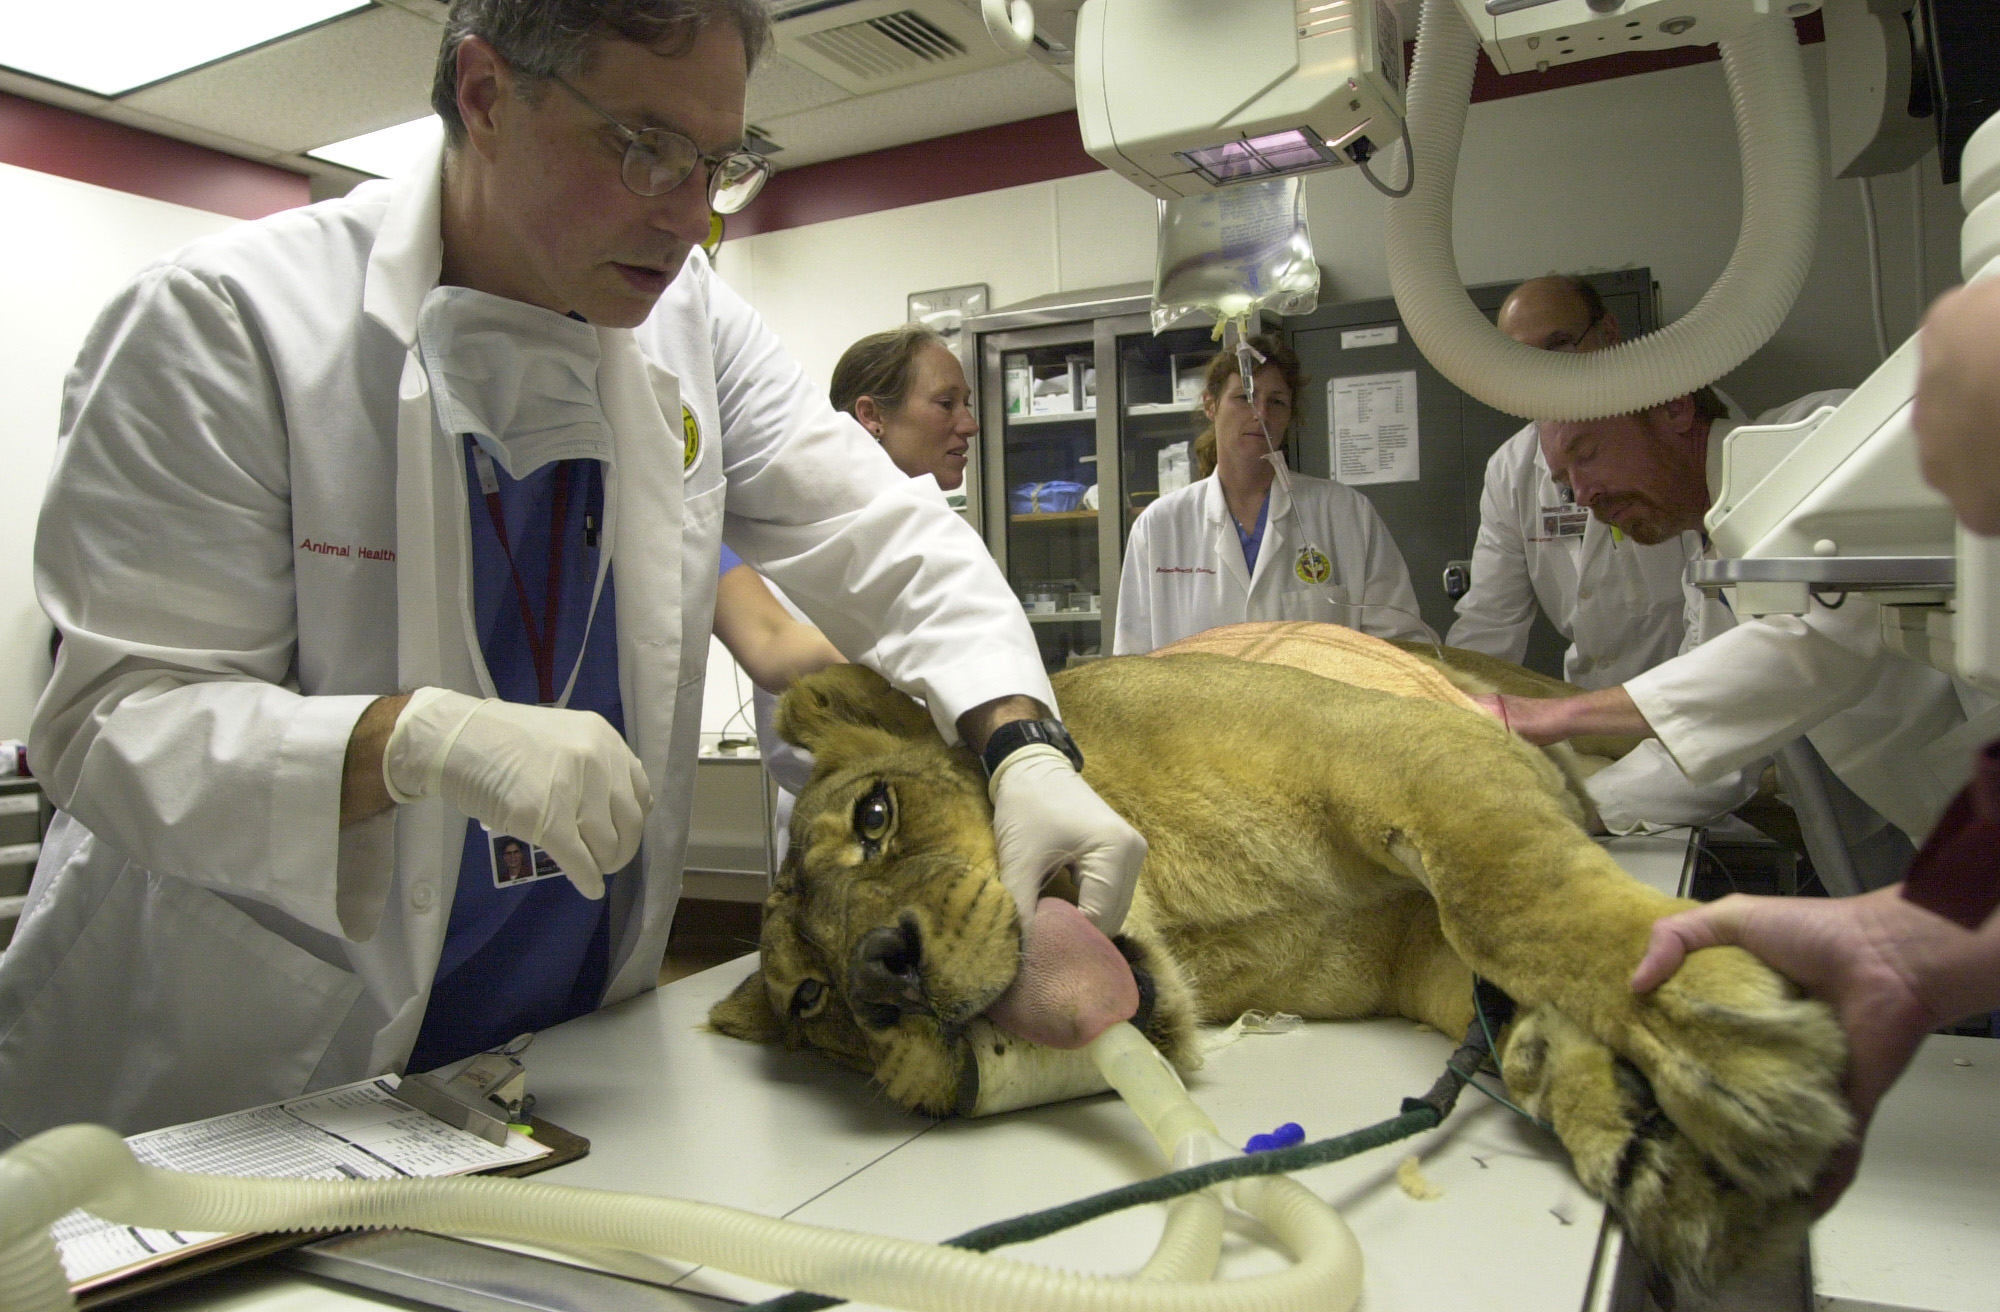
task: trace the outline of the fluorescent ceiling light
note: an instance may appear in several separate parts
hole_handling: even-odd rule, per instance
[[[8,4],[7,38],[0,46],[0,64],[27,74],[106,96],[116,96],[368,6],[368,0],[93,0],[89,3],[60,2]]]
[[[311,157],[384,178],[401,178],[442,135],[442,121],[435,114],[316,148],[305,153]]]

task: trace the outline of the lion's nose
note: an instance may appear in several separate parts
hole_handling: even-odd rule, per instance
[[[921,933],[914,917],[905,912],[895,926],[878,927],[866,933],[855,947],[850,973],[848,996],[859,1018],[877,1028],[890,1028],[906,1013],[928,1010],[921,977]]]

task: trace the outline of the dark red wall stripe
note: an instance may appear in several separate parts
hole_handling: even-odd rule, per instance
[[[130,127],[0,92],[0,162],[173,203],[251,220],[310,202],[310,188],[307,176]]]
[[[1068,112],[947,136],[780,172],[746,210],[725,220],[727,235],[732,238],[1103,170],[1083,149],[1076,114]],[[1556,67],[1541,73],[1500,75],[1482,51],[1479,55],[1471,100],[1475,103],[1720,60],[1716,46],[1696,46],[1610,56]],[[1802,45],[1825,40],[1818,12],[1796,21]],[[1414,52],[1414,42],[1406,46],[1406,59]]]
[[[1098,171],[1104,167],[1084,151],[1075,113],[1061,112],[779,172],[746,210],[725,220],[729,237],[746,236],[872,212]]]

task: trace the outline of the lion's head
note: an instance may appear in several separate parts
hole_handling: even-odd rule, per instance
[[[875,1076],[898,1103],[940,1115],[953,1109],[962,1075],[965,1027],[1005,990],[1017,972],[1021,940],[1015,903],[1000,881],[985,780],[970,751],[946,746],[923,709],[864,666],[833,667],[800,681],[782,702],[777,726],[784,738],[814,753],[816,770],[792,812],[791,844],[765,908],[759,968],[710,1013],[713,1028],[735,1037],[821,1051]]]

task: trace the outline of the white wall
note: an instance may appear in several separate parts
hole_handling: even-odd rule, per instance
[[[135,271],[171,249],[239,222],[232,218],[6,165],[0,167],[0,327],[0,467],[7,475],[0,483],[0,738],[27,738],[34,702],[49,675],[48,622],[35,599],[32,575],[32,545],[41,498],[54,455],[63,379],[100,308]]]
[[[1691,308],[1725,265],[1735,242],[1740,192],[1738,157],[1721,65],[1708,64],[1479,104],[1471,109],[1456,194],[1456,234],[1461,271],[1468,284],[1517,279],[1553,271],[1593,271],[1648,265],[1660,283],[1669,320]],[[823,381],[849,341],[902,321],[908,292],[983,280],[996,306],[1048,293],[1150,279],[1153,267],[1153,202],[1108,171],[920,205],[729,241],[717,266],[768,320],[813,376]],[[1809,280],[1782,332],[1724,383],[1752,410],[1777,405],[1811,389],[1855,383],[1874,362],[1858,184],[1839,180],[1828,185],[1817,254]],[[1328,275],[1321,304],[1390,294],[1383,253],[1384,201],[1355,170],[1309,176],[1305,188],[1317,253]],[[1909,179],[1878,179],[1891,344],[1911,330],[1917,306],[1956,281],[1957,194],[1938,184],[1934,157],[1923,190],[1931,249],[1923,295],[1913,295]],[[1817,95],[1824,63],[1818,46],[1805,51],[1808,76]]]

